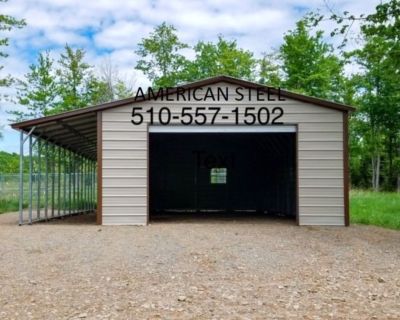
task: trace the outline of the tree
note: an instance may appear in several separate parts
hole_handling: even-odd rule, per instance
[[[400,168],[398,164],[400,157],[400,55],[400,43],[399,39],[400,29],[400,1],[391,1],[384,4],[378,5],[375,13],[367,16],[361,27],[361,31],[364,41],[363,47],[357,50],[351,51],[348,55],[354,58],[356,62],[362,69],[360,76],[360,105],[359,116],[363,118],[369,129],[368,133],[375,136],[374,141],[378,135],[381,139],[372,144],[378,152],[370,154],[372,169],[372,185],[375,190],[379,190],[380,169],[382,164],[384,179],[384,188],[388,190],[395,190],[400,173]],[[375,131],[379,128],[379,134]]]
[[[313,96],[330,99],[337,101],[341,101],[343,87],[343,63],[334,55],[332,47],[323,41],[323,31],[316,31],[315,35],[310,34],[311,25],[308,19],[303,19],[297,22],[295,31],[294,29],[284,36],[284,42],[280,49],[280,54],[283,65],[283,70],[286,76],[283,85],[288,89]]]
[[[24,19],[20,20],[8,15],[0,14],[0,33],[4,34],[13,30],[13,29],[25,27],[26,23]],[[9,37],[4,36],[0,38],[0,58],[5,58],[9,55],[3,50],[3,47],[7,47],[9,44]],[[11,85],[12,81],[12,77],[9,75],[4,75],[0,74],[0,87],[7,87]],[[0,140],[3,136],[2,131],[3,127],[0,127]],[[3,70],[4,66],[0,64],[0,72]],[[0,2],[5,3],[9,0],[0,0]]]
[[[343,53],[348,63],[352,63],[358,66],[360,71],[351,78],[354,85],[354,102],[358,107],[357,112],[352,116],[350,124],[354,131],[350,140],[351,164],[363,164],[362,180],[369,179],[373,189],[377,191],[381,188],[381,181],[383,177],[383,189],[394,190],[397,183],[397,190],[400,191],[400,57],[400,0],[390,0],[380,3],[372,14],[357,16],[349,12],[337,13],[330,9],[331,14],[329,20],[336,22],[336,26],[331,33],[332,37],[343,37],[339,48],[345,50],[348,42],[349,31],[354,24],[359,24],[361,32],[357,36],[358,40],[362,40],[360,48]],[[316,25],[327,19],[321,14],[314,14],[312,19]]]
[[[88,105],[103,103],[111,100],[107,95],[107,85],[103,80],[96,77],[92,71],[92,67],[84,61],[84,51],[81,49],[73,49],[67,45],[58,62],[58,66],[55,66],[55,61],[50,58],[50,52],[40,53],[36,63],[30,66],[30,72],[26,74],[24,80],[16,80],[17,98],[15,102],[26,110],[8,111],[13,117],[12,121],[20,121],[44,116],[84,107]]]
[[[230,41],[225,39],[219,35],[217,43],[205,42],[201,41],[196,44],[194,48],[196,55],[194,61],[189,64],[186,74],[186,80],[193,81],[219,75],[226,75],[250,80],[254,78],[254,72],[256,64],[256,61],[250,51],[239,48],[235,40]]]
[[[274,53],[264,53],[262,58],[258,60],[259,68],[259,83],[275,87],[279,87],[282,83],[283,76],[281,70],[282,66],[278,62],[280,59],[278,54]]]
[[[65,52],[61,54],[59,61],[58,60],[59,67],[56,72],[58,81],[58,93],[60,100],[55,106],[51,112],[52,113],[56,113],[81,108],[91,104],[101,102],[101,90],[104,90],[104,85],[93,75],[92,68],[89,64],[84,61],[85,51],[79,48],[75,49],[71,48],[68,44],[65,47]]]
[[[111,59],[105,59],[99,68],[100,79],[105,85],[103,93],[105,101],[110,101],[127,98],[133,95],[133,91],[132,88],[128,87],[124,81],[120,78],[118,68],[112,64]]]
[[[0,151],[0,173],[4,174],[5,173],[18,173],[19,171],[19,155],[15,153],[8,153],[4,151]],[[27,170],[26,166],[25,165],[25,170]]]
[[[30,72],[25,75],[25,80],[17,80],[17,103],[22,106],[26,107],[26,111],[9,111],[8,113],[13,116],[13,121],[18,121],[45,116],[54,108],[57,96],[57,85],[54,67],[54,60],[49,57],[49,51],[45,53],[40,53],[36,64],[32,64],[29,68]]]
[[[13,17],[8,15],[0,14],[0,30],[4,35],[4,32],[8,32],[16,28],[21,28],[25,26],[26,24],[25,20],[19,20]],[[9,45],[9,38],[7,37],[2,37],[4,38],[0,38],[0,57],[5,58],[9,55],[1,48]],[[4,76],[4,75],[0,77],[0,86],[9,86],[11,83],[11,77],[9,76]],[[9,0],[0,0],[0,2],[6,3]],[[4,67],[0,65],[0,72]]]
[[[164,22],[155,28],[148,38],[143,38],[138,45],[137,53],[141,59],[137,62],[136,69],[142,71],[151,80],[154,87],[170,87],[175,86],[182,80],[181,75],[187,64],[187,60],[179,51],[189,46],[179,41],[175,27]]]
[[[121,79],[118,79],[114,84],[113,89],[114,87],[114,99],[124,99],[133,96],[133,91],[132,87],[127,86],[125,82]]]

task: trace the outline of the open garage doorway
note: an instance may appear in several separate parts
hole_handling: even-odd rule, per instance
[[[296,126],[262,127],[245,127],[231,126],[209,127],[149,127],[149,208],[150,220],[161,218],[181,218],[185,216],[215,217],[220,216],[228,217],[251,216],[279,216],[295,219],[297,214],[296,151]]]

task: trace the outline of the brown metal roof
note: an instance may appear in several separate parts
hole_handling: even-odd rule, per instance
[[[96,159],[97,134],[96,136],[97,124],[97,112],[129,104],[140,102],[147,99],[135,99],[134,96],[129,98],[61,113],[54,115],[39,118],[11,124],[12,128],[28,132],[32,127],[36,127],[32,135],[48,140],[50,142],[83,155],[89,158]],[[240,86],[247,88],[267,90],[274,93],[276,89],[256,83],[226,76],[218,76],[190,83],[168,90],[168,94],[175,94],[178,88],[193,89],[198,88],[222,82]],[[280,96],[316,105],[321,107],[333,109],[345,112],[350,112],[355,110],[353,107],[346,105],[321,99],[300,94],[280,89]]]

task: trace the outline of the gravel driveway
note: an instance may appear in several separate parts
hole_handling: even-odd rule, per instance
[[[98,227],[93,222],[94,216],[78,216],[52,222],[20,227],[16,226],[17,214],[0,214],[0,319],[244,319],[400,319],[400,232],[367,226],[335,227],[298,227],[284,220],[241,219],[231,220],[212,219],[156,222],[146,227]]]

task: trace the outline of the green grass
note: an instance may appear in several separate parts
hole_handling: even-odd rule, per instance
[[[1,213],[17,211],[19,210],[19,201],[15,199],[0,199],[0,215]],[[27,204],[24,203],[24,207],[27,207]]]
[[[375,192],[367,191],[353,190],[350,194],[350,212],[351,222],[355,223],[380,226],[382,227],[400,230],[400,193]]]
[[[19,210],[19,201],[16,199],[0,199],[0,214],[8,212],[14,212]],[[84,208],[86,203],[84,201],[80,201],[80,202],[76,201],[76,203],[72,204],[71,208],[74,209]],[[25,199],[23,206],[25,209],[28,208],[28,203]],[[33,205],[34,210],[36,210],[36,203],[34,200]],[[44,199],[41,200],[42,208],[44,207]],[[55,203],[55,208],[58,208],[57,201]],[[49,198],[49,207],[51,207],[51,201]],[[95,206],[95,203],[93,203],[92,206]]]

